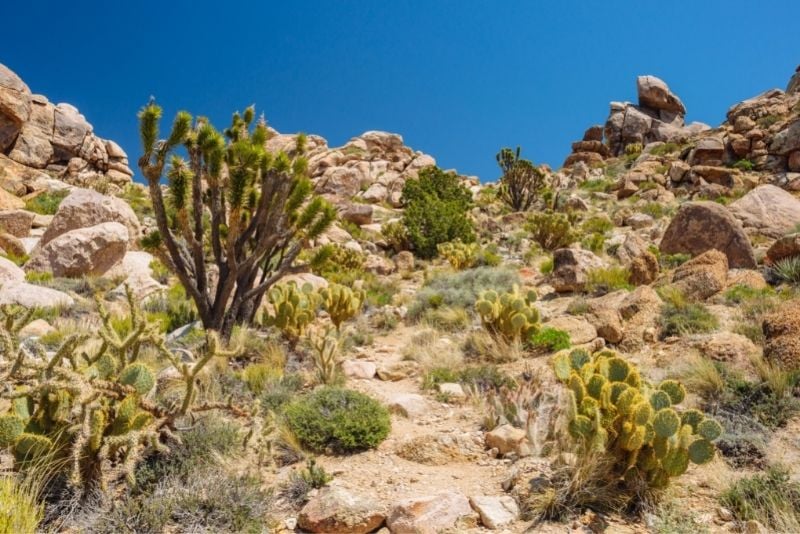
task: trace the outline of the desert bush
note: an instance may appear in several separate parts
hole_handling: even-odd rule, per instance
[[[685,397],[685,387],[673,380],[666,380],[657,385],[646,383],[636,367],[613,352],[606,350],[591,356],[585,351],[559,352],[552,360],[555,376],[568,387],[567,416],[570,422],[568,428],[578,447],[578,456],[592,451],[606,457],[598,463],[609,470],[611,478],[619,484],[617,491],[632,506],[641,505],[658,490],[667,486],[672,478],[679,476],[686,471],[690,463],[703,464],[712,460],[716,452],[713,442],[723,433],[719,423],[706,417],[698,410],[677,411],[676,407]]]
[[[304,446],[315,452],[351,453],[376,447],[389,435],[390,421],[388,411],[377,401],[359,392],[333,387],[322,387],[284,406],[283,414],[289,427]]]
[[[572,223],[569,216],[563,213],[547,212],[534,213],[524,227],[531,233],[531,238],[545,250],[550,251],[565,247],[574,242],[578,236],[577,232],[573,230]]]
[[[662,267],[668,269],[676,268],[691,259],[691,254],[677,253],[669,255],[664,255],[658,254],[657,256]]]
[[[581,232],[589,234],[595,233],[604,235],[611,231],[614,227],[613,223],[607,216],[603,215],[601,216],[594,216],[587,219],[581,224]]]
[[[165,291],[156,294],[146,300],[143,305],[143,309],[147,314],[150,320],[160,322],[162,332],[171,332],[183,326],[197,321],[198,317],[195,305],[188,297],[182,285],[174,284]]]
[[[321,488],[328,484],[334,478],[327,473],[323,467],[317,465],[315,459],[312,457],[307,459],[305,468],[298,469],[291,472],[288,480],[281,489],[281,495],[292,503],[297,507],[303,505],[308,499],[308,495],[311,490]]]
[[[457,332],[465,329],[471,324],[472,320],[467,310],[463,308],[446,306],[442,307],[428,309],[423,315],[423,321],[437,329],[449,332]]]
[[[411,245],[406,227],[401,221],[391,221],[384,223],[381,227],[381,234],[384,238],[389,246],[395,253],[411,249]]]
[[[540,264],[539,268],[540,274],[547,275],[552,273],[554,268],[554,260],[552,257],[548,257]]]
[[[614,266],[606,268],[598,268],[590,270],[587,274],[586,290],[591,293],[594,292],[601,292],[605,293],[621,289],[632,289],[633,287],[630,281],[630,272],[627,268],[619,266]]]
[[[675,335],[682,336],[689,334],[709,332],[717,329],[719,325],[718,319],[702,304],[687,301],[683,294],[676,290],[669,288],[665,288],[661,292],[661,296],[664,301],[661,310],[659,321],[661,328],[662,337]]]
[[[408,317],[412,320],[417,320],[429,309],[433,308],[446,307],[472,309],[481,292],[491,289],[501,292],[510,291],[519,280],[518,274],[513,269],[503,268],[480,267],[456,273],[441,273],[426,281],[425,285],[418,291],[408,309]]]
[[[531,336],[539,330],[539,312],[533,305],[537,297],[535,291],[529,290],[524,294],[520,293],[519,288],[515,285],[511,291],[499,294],[493,290],[483,292],[474,306],[480,318],[484,329],[492,336],[512,344],[528,342]]]
[[[604,248],[606,239],[604,235],[599,233],[593,233],[587,235],[581,240],[581,244],[582,248],[589,250],[595,253],[601,253]]]
[[[674,500],[670,499],[655,506],[651,516],[651,521],[647,521],[653,530],[653,534],[707,534],[710,532],[707,526],[698,520],[687,506]]]
[[[592,180],[587,180],[579,184],[579,188],[589,192],[608,192],[615,181],[608,179],[590,179]]]
[[[45,191],[25,201],[25,209],[32,212],[43,215],[54,215],[57,211],[60,204],[69,194],[69,190],[60,190],[56,191]]]
[[[670,208],[659,202],[647,202],[639,211],[644,214],[649,215],[655,219],[660,219],[666,216],[670,216],[673,210]]]
[[[753,170],[755,166],[753,162],[747,159],[741,159],[733,163],[732,167],[740,170],[748,172]]]
[[[518,384],[513,378],[492,364],[471,365],[457,371],[448,367],[440,367],[431,369],[423,376],[422,387],[427,390],[434,389],[441,383],[460,383],[469,391],[477,392],[498,391],[503,388],[515,388]]]
[[[533,348],[549,352],[553,352],[568,349],[571,345],[570,335],[567,332],[557,329],[544,326],[530,338],[530,343]]]
[[[676,152],[681,148],[679,144],[672,142],[666,142],[664,143],[652,148],[649,152],[651,155],[660,156],[664,156]]]
[[[461,182],[457,175],[445,172],[437,167],[428,167],[419,172],[419,180],[406,180],[401,197],[404,207],[403,221],[414,253],[423,258],[433,258],[437,252],[437,244],[458,240],[467,243],[474,241],[474,230],[467,214],[472,205],[472,197],[470,192]]]
[[[358,277],[363,274],[363,268],[365,260],[364,254],[350,248],[335,244],[326,244],[314,250],[310,255],[309,264],[313,273],[323,277],[333,282],[342,283]]]
[[[530,161],[520,157],[521,148],[517,147],[516,152],[509,148],[504,148],[495,156],[503,174],[499,180],[498,196],[514,211],[528,211],[538,199],[548,184],[546,172],[537,167]]]
[[[742,522],[753,520],[757,521],[769,529],[778,532],[800,532],[800,484],[790,478],[790,474],[788,470],[780,466],[773,466],[768,469],[766,473],[760,473],[742,478],[735,482],[720,497],[721,504],[732,511],[736,519]]]

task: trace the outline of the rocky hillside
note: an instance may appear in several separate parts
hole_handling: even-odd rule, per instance
[[[113,141],[100,140],[76,109],[33,94],[17,76],[0,65],[0,499],[12,501],[11,532],[489,532],[800,532],[800,343],[800,75],[794,75],[786,91],[774,89],[730,107],[723,125],[685,124],[686,107],[661,79],[640,76],[637,104],[613,102],[606,124],[589,127],[561,168],[537,167],[509,151],[504,177],[494,184],[436,169],[434,157],[408,148],[398,134],[370,131],[332,149],[320,136],[307,136],[304,160],[295,160],[298,136],[243,127],[220,144],[229,150],[226,170],[201,182],[177,164],[164,182],[166,233],[174,238],[174,256],[157,229],[155,203],[131,177],[127,157]],[[249,319],[233,329],[229,341],[204,326],[197,299],[218,296],[236,262],[216,260],[242,243],[227,237],[258,220],[248,209],[261,204],[255,188],[222,214],[217,181],[248,166],[235,157],[254,153],[276,181],[287,168],[306,168],[315,196],[259,227],[274,241],[278,229],[324,212],[329,201],[333,220],[323,232],[296,231],[298,252]],[[531,185],[531,210],[515,212],[509,190],[514,180]],[[281,264],[286,250],[252,265],[260,278]]]

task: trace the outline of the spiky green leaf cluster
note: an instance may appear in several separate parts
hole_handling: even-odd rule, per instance
[[[712,460],[715,453],[714,441],[722,434],[722,426],[695,409],[680,411],[675,407],[683,401],[686,393],[684,387],[675,380],[666,380],[655,386],[644,380],[635,366],[612,351],[605,350],[590,356],[585,350],[578,349],[571,351],[563,351],[554,356],[552,363],[556,377],[568,387],[568,403],[569,431],[584,447],[609,454],[615,459],[615,473],[623,480],[633,483],[643,481],[653,488],[664,488],[671,478],[684,474],[690,463],[703,464]]]
[[[475,308],[485,329],[493,336],[509,343],[526,342],[539,328],[539,312],[533,305],[538,296],[532,289],[523,295],[516,284],[510,292],[499,294],[492,290],[484,291],[476,303]]]

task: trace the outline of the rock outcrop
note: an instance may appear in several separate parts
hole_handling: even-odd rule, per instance
[[[800,221],[800,201],[790,193],[774,185],[766,184],[754,189],[728,206],[729,211],[740,221],[745,229],[752,230],[770,238],[779,238],[793,230]]]
[[[28,271],[49,272],[58,277],[79,277],[85,275],[103,275],[124,258],[130,236],[125,226],[116,222],[106,222],[92,226],[68,231],[54,238],[36,250],[26,265]]]
[[[67,182],[78,185],[91,185],[102,181],[115,186],[122,186],[131,182],[133,173],[129,167],[127,155],[117,143],[99,138],[93,131],[93,127],[75,107],[67,103],[53,104],[44,96],[33,94],[27,85],[10,69],[0,63],[0,153],[7,156],[8,160],[29,168],[42,170]],[[0,158],[0,170],[7,166],[6,160]]]

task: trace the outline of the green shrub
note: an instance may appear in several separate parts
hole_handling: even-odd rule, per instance
[[[547,275],[553,272],[554,268],[554,260],[552,257],[548,257],[540,264],[539,268],[540,274]]]
[[[530,344],[535,348],[552,352],[566,349],[571,346],[570,336],[567,332],[557,329],[549,327],[544,327],[536,333],[530,339]]]
[[[755,168],[753,162],[747,159],[741,159],[733,163],[732,167],[744,171],[751,171]]]
[[[608,192],[613,184],[613,180],[605,179],[590,179],[592,180],[587,180],[579,184],[579,188],[585,190],[589,192]]]
[[[620,289],[632,289],[632,285],[630,282],[630,272],[625,267],[612,266],[614,267],[592,269],[587,274],[587,281],[586,288],[588,292],[608,292]]]
[[[437,253],[437,244],[458,240],[467,243],[474,241],[474,230],[467,214],[472,206],[472,194],[461,182],[458,176],[452,173],[447,173],[433,165],[420,171],[418,180],[406,180],[402,194],[402,201],[404,208],[403,221],[415,254],[423,258],[433,258]]]
[[[720,501],[722,505],[731,510],[737,520],[744,522],[752,520],[758,521],[767,528],[779,532],[800,532],[800,483],[791,480],[789,471],[783,467],[775,466],[768,469],[766,473],[755,474],[740,479],[721,495]]]
[[[594,216],[584,221],[581,225],[582,232],[590,234],[593,233],[604,235],[611,231],[614,227],[613,222],[606,216]]]
[[[680,336],[691,334],[709,332],[717,329],[719,325],[718,319],[701,303],[688,302],[678,290],[665,290],[661,292],[661,297],[665,301],[661,308],[660,323],[663,337],[675,335]]]
[[[584,237],[581,241],[582,247],[595,253],[600,253],[603,251],[606,239],[604,235],[600,233],[593,233]]]
[[[573,230],[570,218],[566,214],[547,211],[533,214],[529,220],[525,227],[531,234],[531,238],[545,250],[550,251],[565,247],[574,242],[578,238],[578,233]]]
[[[333,387],[323,387],[292,402],[285,407],[283,412],[287,425],[297,437],[302,445],[316,452],[351,453],[376,447],[389,435],[390,421],[388,411],[377,401],[359,392]]]
[[[678,151],[681,147],[677,143],[671,142],[666,142],[653,148],[648,152],[652,155],[659,156],[664,156]]]
[[[151,320],[160,322],[162,332],[170,332],[198,320],[198,316],[194,302],[187,296],[185,290],[181,284],[177,283],[168,288],[165,292],[161,292],[146,300],[143,305],[143,309]]]
[[[34,197],[27,200],[25,204],[25,209],[38,214],[47,215],[54,215],[57,211],[60,204],[65,197],[69,195],[69,191],[65,190],[61,190],[57,191],[48,191],[41,193]]]
[[[673,210],[667,207],[663,204],[659,202],[648,202],[640,209],[641,213],[651,216],[655,219],[659,219],[665,216],[670,216]]]
[[[389,246],[396,252],[408,250],[411,248],[408,233],[404,224],[399,221],[392,221],[383,224],[381,227],[381,234],[384,238]]]
[[[756,122],[760,128],[767,129],[774,124],[780,121],[780,117],[776,115],[772,114],[767,115],[759,118]]]
[[[297,506],[303,505],[308,499],[308,495],[311,490],[321,488],[326,485],[334,478],[326,472],[324,468],[316,464],[316,460],[312,457],[307,460],[306,467],[298,470],[292,471],[287,482],[282,489],[281,495]]]
[[[469,366],[458,371],[448,368],[433,368],[423,378],[423,389],[434,389],[439,383],[460,383],[468,390],[484,392],[491,390],[499,391],[502,387],[515,388],[517,384],[513,378],[494,365],[486,364]]]
[[[670,255],[657,255],[661,264],[661,266],[668,269],[675,268],[681,265],[691,259],[691,255],[684,253],[678,253]]]
[[[484,291],[491,289],[503,292],[511,290],[515,284],[519,282],[519,277],[516,271],[506,268],[480,267],[455,273],[443,273],[429,279],[417,293],[413,302],[409,305],[408,312],[409,319],[416,320],[420,318],[426,310],[433,308],[448,307],[467,309],[472,309],[480,294]]]
[[[738,284],[724,291],[725,302],[729,304],[739,304],[756,299],[775,295],[775,290],[768,286],[763,288],[754,288],[745,284]]]

